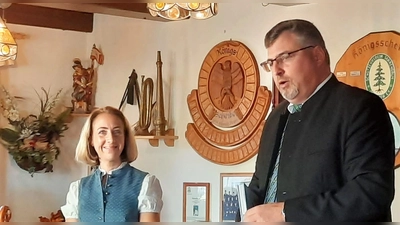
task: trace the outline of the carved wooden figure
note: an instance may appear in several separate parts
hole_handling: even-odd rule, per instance
[[[94,95],[95,87],[95,76],[94,61],[96,61],[101,65],[103,64],[104,58],[103,54],[97,49],[95,45],[93,45],[91,54],[90,58],[91,62],[91,66],[85,69],[82,64],[79,58],[72,59],[74,64],[72,67],[74,69],[73,78],[73,91],[71,95],[72,97],[71,104],[72,102],[72,111],[75,113],[90,113],[93,108]]]
[[[39,216],[40,223],[41,222],[65,222],[65,219],[61,211],[62,210],[58,210],[56,213],[52,212],[50,216],[50,218],[45,217],[41,216]]]
[[[12,214],[10,208],[7,206],[0,206],[0,222],[9,222],[12,216]]]

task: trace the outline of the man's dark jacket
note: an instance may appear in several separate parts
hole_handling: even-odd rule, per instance
[[[280,140],[286,121],[288,121],[284,136],[280,159],[277,193],[278,202],[285,202],[286,221],[378,221],[382,222],[391,221],[391,204],[394,197],[394,133],[387,110],[382,100],[376,95],[361,89],[349,86],[339,82],[333,74],[331,79],[305,103],[299,113],[290,114],[287,109],[288,102],[283,102],[271,112],[264,127],[257,159],[255,172],[249,187],[248,200],[248,207],[262,204],[265,197],[268,180],[272,170],[279,147]]]

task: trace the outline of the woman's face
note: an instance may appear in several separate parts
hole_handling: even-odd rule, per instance
[[[116,116],[112,114],[106,113],[102,113],[97,116],[93,121],[92,126],[92,135],[91,145],[93,146],[99,157],[100,163],[105,162],[120,163],[121,161],[120,156],[124,148],[125,144],[125,140],[124,125],[123,121]]]

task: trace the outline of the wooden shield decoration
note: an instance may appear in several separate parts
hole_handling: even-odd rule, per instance
[[[185,135],[189,143],[201,157],[218,164],[229,165],[237,164],[247,160],[257,153],[262,130],[265,118],[271,103],[271,92],[265,87],[260,85],[259,72],[257,63],[251,51],[244,45],[237,41],[224,41],[213,47],[207,55],[204,60],[199,73],[198,90],[192,90],[187,99],[188,107],[194,123],[188,123]]]
[[[400,167],[400,156],[399,152],[400,138],[400,126],[399,122],[400,118],[400,83],[397,79],[397,71],[400,71],[400,33],[393,31],[375,32],[367,35],[350,45],[337,64],[334,73],[339,80],[350,85],[358,87],[369,91],[377,95],[382,98],[389,112],[394,129],[396,142],[395,151],[396,156],[395,163],[395,168]]]

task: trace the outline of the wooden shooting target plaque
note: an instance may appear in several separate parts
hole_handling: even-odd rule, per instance
[[[397,71],[400,71],[400,33],[393,31],[387,31],[385,32],[376,32],[370,33],[350,45],[344,54],[337,63],[334,73],[339,80],[350,85],[364,89],[377,95],[383,100],[389,112],[389,115],[393,125],[395,134],[395,168],[400,167],[400,156],[399,152],[400,142],[400,83],[397,79]]]
[[[258,152],[258,147],[265,118],[271,103],[271,92],[265,87],[260,85],[258,65],[252,53],[246,46],[239,42],[230,40],[222,42],[213,47],[206,56],[200,69],[198,83],[198,89],[192,91],[189,95],[187,100],[190,113],[194,122],[187,125],[186,137],[190,145],[204,158],[218,164],[228,165],[237,164],[247,160],[253,156]]]

